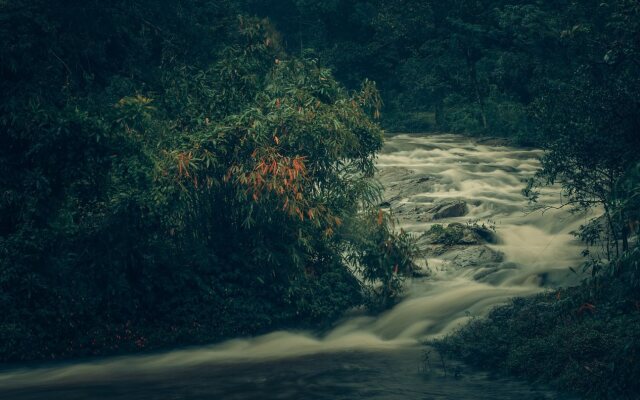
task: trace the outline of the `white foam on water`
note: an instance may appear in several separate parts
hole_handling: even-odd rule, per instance
[[[532,294],[544,290],[540,285],[541,276],[552,275],[561,282],[570,279],[568,267],[579,263],[580,246],[571,234],[585,219],[584,215],[571,214],[566,210],[552,210],[546,213],[527,213],[527,200],[521,196],[523,181],[537,170],[541,151],[482,145],[460,136],[452,135],[425,136],[399,135],[389,139],[378,163],[384,184],[396,183],[403,177],[395,175],[385,181],[385,170],[393,168],[415,174],[423,174],[433,178],[428,190],[406,196],[402,201],[408,205],[424,205],[434,200],[461,199],[469,202],[468,216],[441,221],[446,222],[462,222],[473,218],[494,220],[500,243],[489,247],[504,254],[504,268],[495,274],[495,279],[478,281],[473,277],[486,268],[482,265],[461,269],[452,268],[444,259],[429,259],[432,277],[413,281],[408,284],[406,298],[390,310],[375,318],[360,316],[347,318],[326,334],[320,337],[304,332],[276,332],[252,338],[231,340],[220,344],[148,355],[127,356],[46,368],[14,370],[0,373],[0,387],[16,387],[35,384],[101,380],[141,373],[148,373],[215,363],[247,362],[351,350],[383,350],[415,345],[425,339],[438,337],[450,332],[470,317],[484,315],[494,306],[505,302],[512,297]],[[409,231],[419,234],[427,230],[434,222],[409,221],[400,225]],[[548,189],[543,194],[542,199],[552,204],[560,204],[558,189]]]

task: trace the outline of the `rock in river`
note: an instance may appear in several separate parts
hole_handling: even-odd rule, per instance
[[[485,245],[480,245],[478,246],[471,246],[449,252],[442,258],[449,260],[454,267],[461,268],[495,265],[502,262],[505,259],[503,253],[496,251]]]
[[[429,211],[433,214],[433,219],[440,219],[465,216],[468,212],[468,208],[466,202],[459,200],[455,200],[453,201],[448,201],[438,204],[433,208]]]

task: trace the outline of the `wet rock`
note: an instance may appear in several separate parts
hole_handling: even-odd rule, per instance
[[[411,170],[403,167],[390,166],[381,168],[378,173],[378,177],[380,181],[385,187],[385,193],[388,197],[397,197],[410,199],[414,196],[432,192],[433,186],[437,179],[433,176]]]
[[[431,275],[431,271],[428,266],[420,267],[422,266],[415,265],[412,270],[411,273],[412,277],[417,278],[425,278],[430,276]]]
[[[415,177],[412,176],[416,173],[410,169],[404,167],[392,166],[390,167],[385,167],[380,169],[378,173],[378,178],[387,185],[395,183],[399,183]]]
[[[467,225],[459,223],[452,223],[445,226],[438,224],[433,225],[430,230],[424,233],[421,237],[422,242],[426,244],[441,244],[446,246],[463,245],[496,244],[499,242],[498,236],[491,230],[483,226],[471,225]]]
[[[423,253],[427,258],[432,257],[439,257],[448,252],[451,251],[451,248],[447,246],[443,245],[431,245],[429,244],[421,246],[419,242],[418,245]]]
[[[469,229],[473,232],[475,237],[479,239],[478,242],[484,242],[492,244],[496,244],[499,243],[499,239],[495,232],[490,229],[483,227],[473,227]]]
[[[449,201],[437,205],[430,210],[435,220],[440,219],[465,216],[468,212],[468,208],[466,202],[459,200]]]
[[[482,266],[493,266],[503,261],[504,257],[503,253],[494,250],[484,245],[478,245],[476,246],[471,246],[447,253],[444,258],[449,260],[451,264],[458,268],[464,268]]]
[[[484,242],[472,229],[463,229],[463,234],[462,238],[458,241],[459,244],[468,245],[475,245],[480,244]]]
[[[395,212],[396,216],[400,217],[408,221],[431,221],[431,216],[429,213],[431,206],[422,204],[412,203],[399,203],[393,207],[393,211]]]

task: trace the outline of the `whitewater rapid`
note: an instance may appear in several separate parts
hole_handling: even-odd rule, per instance
[[[197,367],[243,363],[254,364],[306,356],[363,352],[415,352],[422,341],[445,335],[470,318],[484,315],[494,306],[505,302],[512,297],[532,294],[558,285],[574,283],[578,278],[568,268],[580,263],[580,245],[571,233],[587,220],[587,215],[571,213],[565,209],[550,209],[544,213],[531,211],[526,199],[521,195],[524,180],[534,174],[539,165],[541,151],[486,144],[456,135],[398,135],[388,138],[378,160],[379,178],[386,187],[385,206],[398,210],[399,227],[419,236],[434,224],[465,223],[471,220],[494,225],[499,242],[486,246],[503,256],[498,266],[486,271],[478,278],[478,272],[486,269],[484,265],[461,268],[454,267],[446,257],[427,257],[427,262],[432,275],[407,281],[405,298],[392,309],[376,317],[354,315],[347,317],[328,333],[318,336],[308,332],[280,331],[253,338],[243,338],[209,346],[177,350],[157,354],[127,356],[47,367],[11,370],[0,373],[0,390],[38,385],[92,382],[109,382],[115,379],[140,375],[146,376]],[[461,200],[466,202],[469,212],[463,216],[435,221],[421,220],[423,211],[443,200]],[[560,205],[561,197],[557,187],[542,192],[541,201],[549,205]]]

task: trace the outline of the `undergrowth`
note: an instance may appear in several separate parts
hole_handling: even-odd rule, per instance
[[[590,399],[640,399],[640,292],[629,280],[622,277],[599,277],[575,287],[548,292],[527,298],[514,298],[509,304],[495,308],[486,318],[476,318],[443,339],[429,343],[444,355],[457,358],[477,367],[494,370],[576,393]]]

